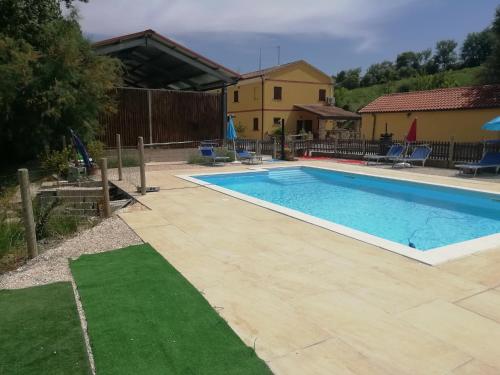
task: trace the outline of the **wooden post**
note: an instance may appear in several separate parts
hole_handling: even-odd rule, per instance
[[[139,163],[140,165],[140,193],[143,195],[147,194],[146,193],[146,178],[145,167],[144,148],[144,144],[143,137],[139,137],[138,140]]]
[[[121,135],[116,133],[117,156],[118,170],[118,180],[121,181],[122,181],[123,177],[122,164],[122,158],[121,139]]]
[[[449,149],[448,158],[448,168],[453,168],[454,166],[453,155],[454,157],[454,148],[455,144],[453,135],[450,139]]]
[[[67,146],[66,138],[65,135],[62,135],[62,149],[65,150]]]
[[[20,186],[20,190],[22,202],[23,221],[25,229],[25,235],[27,247],[28,256],[30,259],[36,257],[38,254],[37,242],[36,237],[36,231],[33,214],[32,202],[31,198],[29,177],[27,169],[18,169],[18,178]]]
[[[108,219],[111,215],[110,201],[109,192],[108,176],[107,165],[107,158],[102,158],[100,161],[101,176],[102,180],[103,203],[103,216]]]

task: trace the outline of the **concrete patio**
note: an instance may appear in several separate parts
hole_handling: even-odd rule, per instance
[[[191,183],[174,176],[180,174],[217,172],[240,169],[245,170],[246,166],[213,168],[182,166],[150,167],[147,174],[148,184],[160,186],[161,191],[136,198],[150,210],[125,213],[120,216],[145,241],[150,243],[195,286],[224,318],[247,345],[252,346],[277,374],[500,374],[500,247],[433,267],[385,250]],[[487,179],[465,179],[426,173],[424,169],[408,171],[334,163],[328,160],[301,163],[352,171],[481,189],[500,192],[500,185]]]

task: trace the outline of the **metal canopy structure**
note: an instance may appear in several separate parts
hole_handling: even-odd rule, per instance
[[[234,84],[240,79],[240,75],[159,34],[151,29],[140,32],[101,41],[93,45],[94,50],[99,54],[112,56],[121,60],[125,68],[124,79],[126,85],[130,87],[157,89],[204,91],[223,87]]]

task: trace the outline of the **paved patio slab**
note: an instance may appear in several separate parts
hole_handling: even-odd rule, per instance
[[[476,254],[435,267],[431,267],[385,250],[179,179],[174,175],[188,173],[207,173],[246,168],[238,167],[207,168],[182,170],[177,168],[147,172],[148,184],[161,186],[161,191],[137,198],[151,210],[126,213],[120,216],[145,240],[150,243],[198,289],[247,345],[255,346],[258,355],[267,361],[276,374],[455,374],[500,373],[500,324],[496,317],[497,296],[490,288],[500,288],[500,248]],[[334,167],[338,169],[495,191],[500,191],[500,185],[492,182],[325,162],[308,162],[312,165]]]

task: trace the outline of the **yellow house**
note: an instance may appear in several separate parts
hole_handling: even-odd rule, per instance
[[[281,128],[280,123],[283,118],[285,122],[285,133],[290,134],[298,134],[302,129],[313,134],[315,138],[324,139],[328,137],[334,129],[336,121],[357,120],[359,115],[333,106],[333,83],[331,77],[303,60],[285,64],[249,73],[242,74],[240,81],[235,85],[228,87],[227,94],[227,113],[233,115],[239,137],[253,139],[265,139]]]
[[[500,132],[485,131],[481,129],[483,124],[500,115],[500,85],[488,85],[484,86],[449,88],[415,92],[401,93],[385,95],[378,98],[363,108],[358,112],[362,115],[361,128],[362,136],[367,139],[377,139],[386,131],[393,134],[393,139],[403,140],[406,135],[413,120],[417,117],[417,139],[424,140],[448,141],[452,138],[459,142],[475,142],[487,139],[500,139]]]

